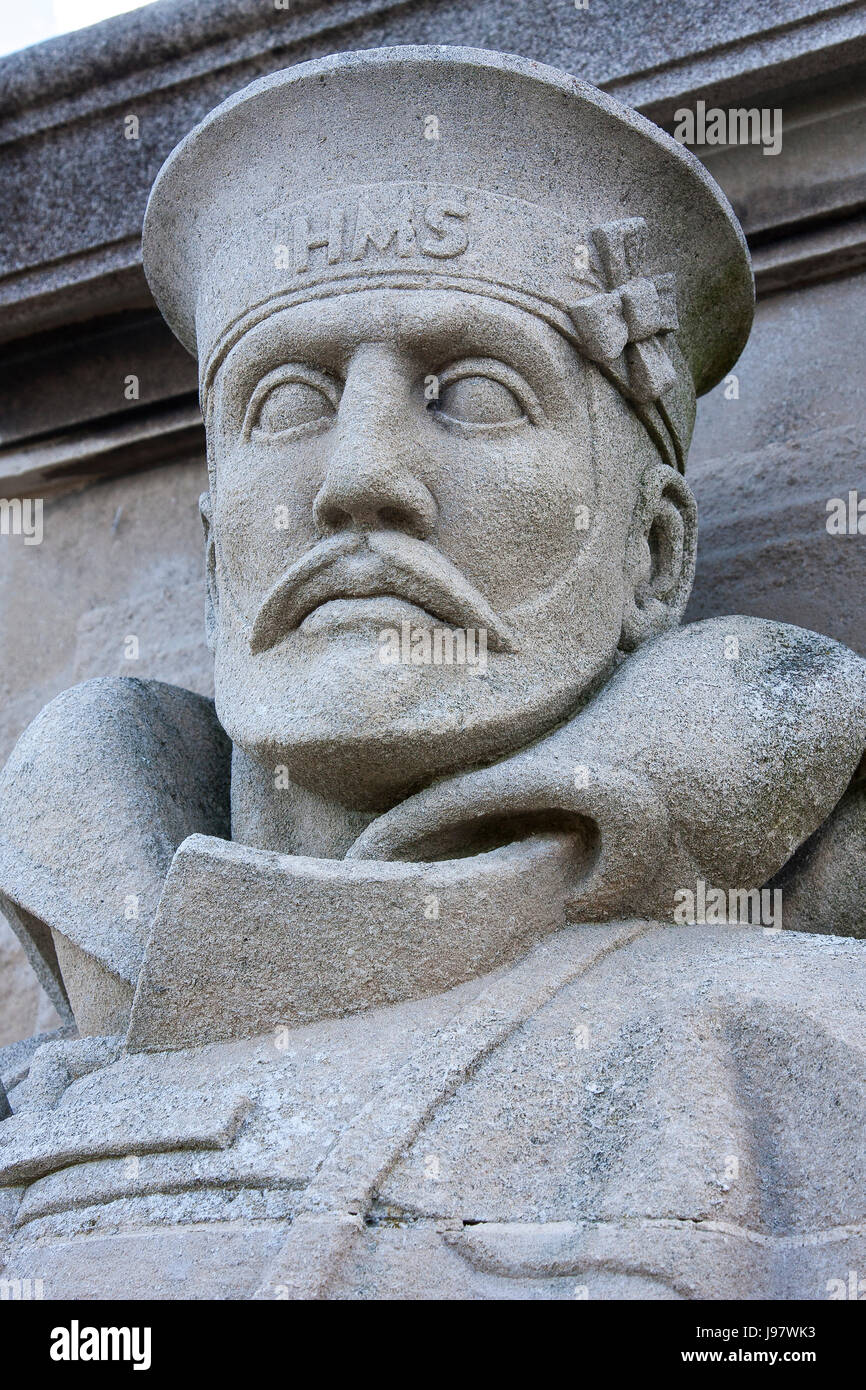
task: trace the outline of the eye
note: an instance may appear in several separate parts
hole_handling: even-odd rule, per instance
[[[477,428],[515,425],[535,417],[535,401],[529,389],[516,372],[501,363],[484,360],[468,359],[449,367],[438,375],[438,397],[430,402],[431,410],[446,420]]]
[[[332,405],[322,391],[306,382],[294,381],[282,383],[271,389],[262,403],[253,427],[264,433],[275,434],[317,421],[334,413]]]
[[[335,383],[323,373],[304,366],[289,366],[271,373],[258,384],[250,400],[244,424],[244,436],[276,436],[288,434],[305,428],[329,423],[335,417],[339,402],[339,391]]]
[[[440,389],[439,410],[450,418],[469,424],[493,424],[521,419],[524,415],[522,408],[510,390],[500,382],[480,375],[464,377]]]

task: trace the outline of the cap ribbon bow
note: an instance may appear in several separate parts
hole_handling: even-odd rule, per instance
[[[677,380],[677,371],[658,335],[678,329],[675,276],[671,273],[651,277],[640,273],[644,261],[648,229],[644,218],[632,218],[601,225],[592,234],[609,288],[568,307],[575,327],[580,348],[589,359],[616,371],[632,398],[645,405],[655,401]]]

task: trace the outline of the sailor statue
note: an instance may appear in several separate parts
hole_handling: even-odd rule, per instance
[[[731,370],[750,332],[754,287],[745,239],[723,194],[698,161],[651,123],[580,80],[530,61],[469,49],[407,47],[336,55],[266,76],[219,106],[177,146],[157,178],[144,222],[144,265],[157,305],[199,364],[209,483],[201,502],[216,702],[159,682],[102,678],[59,695],[20,738],[0,782],[0,902],[76,1035],[44,1045],[8,1084],[8,1114],[0,1128],[0,1257],[5,1277],[42,1277],[47,1297],[394,1298],[826,1298],[831,1282],[866,1264],[862,1152],[864,953],[866,926],[866,663],[831,639],[785,624],[737,616],[681,625],[694,574],[698,519],[685,470],[697,399]]]

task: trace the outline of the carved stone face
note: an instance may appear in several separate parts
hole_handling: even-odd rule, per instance
[[[247,332],[219,370],[207,411],[211,471],[209,568],[218,716],[235,744],[267,767],[284,764],[294,781],[353,806],[376,809],[428,779],[501,755],[529,740],[570,713],[612,666],[635,589],[633,524],[641,474],[657,456],[620,394],[555,331],[535,315],[487,296],[437,290],[370,289],[283,309]],[[472,661],[446,661],[455,630],[463,629]],[[647,560],[637,578],[652,583],[652,556]]]

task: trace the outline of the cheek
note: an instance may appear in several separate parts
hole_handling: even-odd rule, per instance
[[[307,550],[313,542],[312,505],[324,468],[324,443],[315,439],[298,442],[291,451],[271,445],[243,445],[234,452],[216,460],[216,485],[213,522],[218,579],[247,616],[253,616],[264,593],[278,580],[292,562]]]
[[[441,510],[441,546],[476,581],[494,604],[510,604],[548,586],[564,568],[572,564],[586,542],[587,533],[576,526],[580,507],[591,513],[595,504],[589,443],[554,430],[539,427],[496,439],[463,440],[448,464],[452,482]]]

